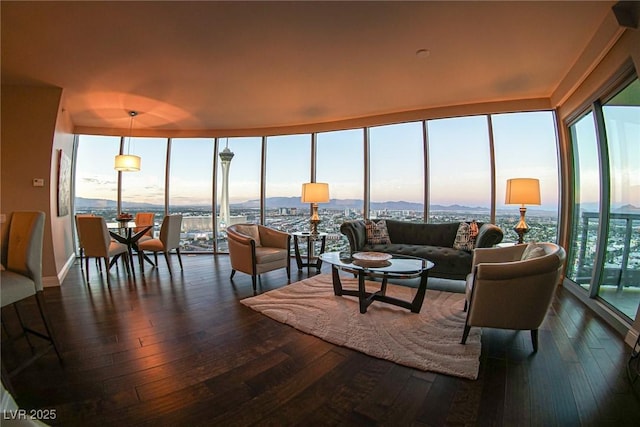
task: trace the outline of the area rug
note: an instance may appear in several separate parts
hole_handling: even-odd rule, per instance
[[[460,343],[466,315],[463,311],[464,294],[432,290],[427,290],[421,313],[415,314],[406,309],[376,301],[370,306],[365,314],[360,314],[357,297],[334,296],[331,275],[322,274],[240,301],[245,305],[273,319],[334,344],[350,348],[371,356],[392,361],[409,367],[471,379],[477,379],[481,349],[479,328],[472,328],[465,346]],[[387,295],[411,301],[417,289],[390,284],[387,289]],[[343,289],[357,289],[357,280],[350,277],[342,277]],[[367,290],[379,290],[380,283],[367,282]]]

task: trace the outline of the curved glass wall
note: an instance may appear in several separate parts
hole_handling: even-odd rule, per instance
[[[573,151],[575,192],[572,241],[567,272],[567,277],[577,283],[593,298],[598,298],[619,313],[635,320],[640,301],[640,82],[636,77],[603,103],[596,101],[585,115],[572,122],[569,127]]]
[[[260,223],[287,231],[306,231],[309,226],[310,207],[300,201],[302,183],[313,181],[329,183],[331,202],[319,204],[320,230],[328,233],[327,246],[332,250],[346,249],[347,242],[339,232],[340,225],[347,219],[389,218],[423,222],[428,208],[429,222],[450,222],[475,219],[484,222],[498,222],[505,230],[506,241],[516,239],[508,229],[519,213],[516,206],[504,207],[504,180],[517,172],[540,178],[543,185],[543,208],[551,211],[547,220],[537,220],[536,208],[530,208],[531,239],[555,241],[557,232],[557,148],[553,111],[472,116],[411,122],[312,134],[224,138],[133,138],[130,151],[142,157],[142,171],[122,173],[121,186],[117,186],[118,173],[113,170],[113,159],[118,150],[120,138],[79,135],[76,162],[76,211],[87,210],[87,199],[92,199],[93,210],[114,218],[119,194],[125,211],[155,211],[158,227],[165,212],[184,214],[182,250],[186,252],[227,252],[225,226],[239,222]],[[111,185],[106,193],[101,186],[87,184],[110,181]],[[99,206],[111,206],[110,210],[97,210]],[[92,174],[101,170],[102,177]]]

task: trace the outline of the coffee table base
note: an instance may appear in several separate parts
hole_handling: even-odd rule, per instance
[[[421,280],[415,296],[411,302],[391,297],[386,295],[387,283],[387,275],[383,276],[380,290],[375,292],[367,292],[365,288],[365,278],[370,275],[365,271],[360,271],[357,273],[358,279],[358,290],[343,289],[338,268],[332,267],[332,279],[335,296],[345,295],[358,297],[359,303],[360,313],[366,313],[368,306],[375,301],[379,301],[408,309],[414,313],[419,313],[421,309],[425,297],[428,274],[428,269],[426,269],[420,274]]]

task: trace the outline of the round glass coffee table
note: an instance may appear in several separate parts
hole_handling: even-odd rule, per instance
[[[332,265],[332,277],[334,292],[336,296],[346,295],[359,297],[360,313],[366,313],[368,306],[375,301],[379,301],[408,309],[412,312],[419,313],[423,303],[426,291],[428,272],[434,265],[431,261],[420,258],[371,252],[351,254],[347,252],[329,252],[318,255],[321,260]],[[406,301],[391,297],[386,295],[387,283],[388,279],[408,279],[420,277],[420,284],[412,301]],[[358,290],[343,289],[340,277],[339,271],[350,272],[358,277]],[[367,278],[372,279],[376,278],[382,279],[380,290],[373,292],[366,291],[364,282]]]

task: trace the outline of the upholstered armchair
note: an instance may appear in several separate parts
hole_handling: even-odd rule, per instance
[[[286,268],[288,280],[290,277],[290,244],[291,236],[287,233],[264,226],[255,224],[237,224],[227,227],[228,245],[232,270],[231,279],[237,270],[252,276],[253,291],[256,292],[256,281],[260,274],[281,268]]]
[[[466,322],[461,343],[464,344],[472,326],[519,330],[530,330],[533,350],[538,351],[538,329],[544,319],[552,300],[563,271],[566,255],[563,248],[553,243],[531,243],[504,247],[475,249],[474,253],[472,271],[467,277],[465,310],[467,310]]]

